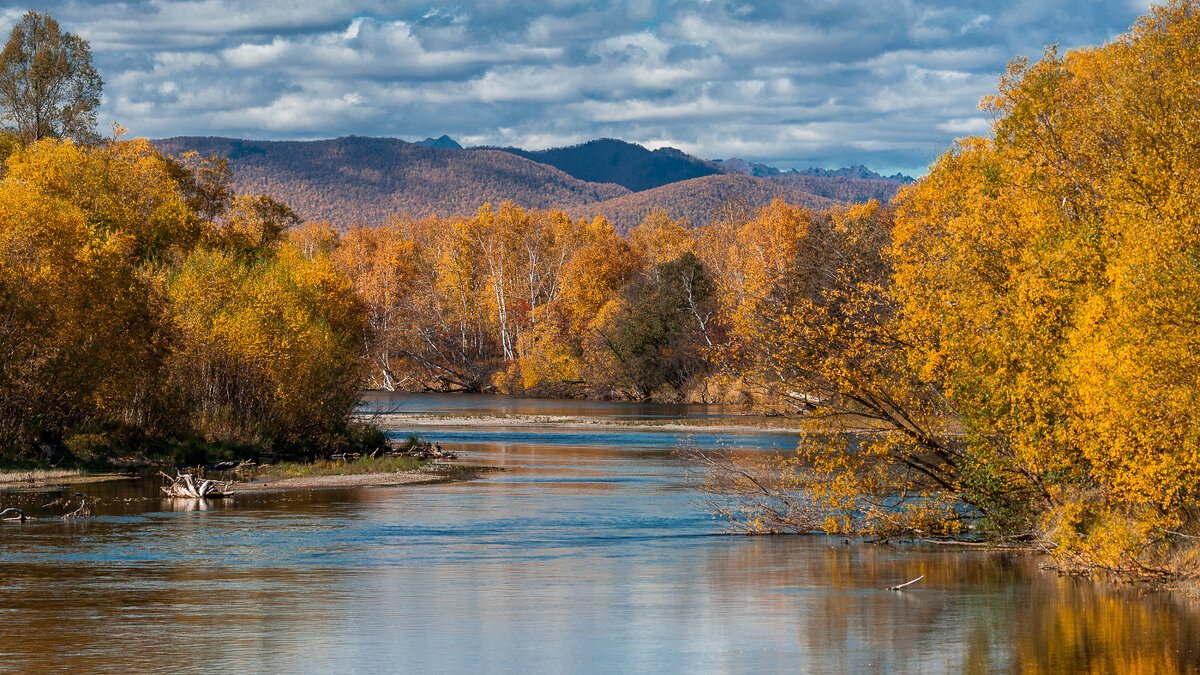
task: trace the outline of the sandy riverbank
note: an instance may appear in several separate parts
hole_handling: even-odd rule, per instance
[[[273,492],[296,490],[327,489],[367,487],[384,487],[446,482],[473,478],[481,472],[480,468],[457,465],[432,465],[413,471],[382,473],[320,475],[274,478],[262,478],[247,482],[234,482],[229,489],[229,494]]]
[[[758,416],[747,418],[746,423],[730,423],[729,418],[715,418],[711,420],[690,420],[685,423],[672,418],[659,421],[625,420],[586,416],[523,415],[519,414],[503,415],[438,415],[395,413],[382,413],[361,416],[365,420],[385,431],[402,431],[425,427],[455,427],[553,428],[573,430],[587,430],[658,431],[678,433],[769,433],[792,434],[800,433],[799,422],[793,419]]]
[[[426,466],[416,470],[381,473],[357,473],[280,477],[262,477],[243,482],[233,482],[228,490],[228,494],[282,492],[295,490],[338,489],[366,487],[384,487],[438,483],[473,479],[490,468],[463,465],[437,464]],[[85,484],[125,480],[137,480],[138,476],[126,474],[90,474],[77,470],[0,471],[0,491],[9,493],[40,492],[49,489]]]

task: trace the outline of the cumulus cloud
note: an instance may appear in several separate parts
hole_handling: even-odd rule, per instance
[[[989,122],[975,106],[993,88],[1007,61],[1018,54],[1036,57],[1049,42],[1066,48],[1103,42],[1123,32],[1148,4],[1139,0],[1015,0],[1011,2],[908,0],[891,4],[867,0],[779,0],[745,3],[728,0],[566,0],[469,2],[449,5],[387,0],[51,0],[41,3],[68,29],[91,41],[96,62],[106,82],[101,124],[116,120],[140,136],[223,135],[270,139],[330,137],[349,134],[419,138],[447,133],[465,143],[545,148],[607,135],[658,147],[669,145],[709,158],[737,156],[786,168],[864,163],[878,170],[918,173],[956,137],[989,132]],[[23,12],[0,8],[0,31],[7,31]]]

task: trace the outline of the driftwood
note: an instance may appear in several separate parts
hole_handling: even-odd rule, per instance
[[[15,508],[6,508],[0,512],[0,520],[25,522],[27,518],[22,510]],[[14,516],[10,516],[10,514],[17,514]]]
[[[77,493],[73,496],[80,498],[80,505],[72,511],[61,516],[61,520],[70,520],[90,518],[94,515],[84,495]],[[21,509],[11,507],[0,510],[0,521],[14,521],[23,522],[37,519],[25,515]],[[47,504],[43,508],[55,506],[65,506],[69,507],[73,500],[71,497],[64,497]]]
[[[203,468],[208,471],[227,472],[240,472],[253,470],[259,465],[253,460],[232,460],[208,464]]]
[[[162,487],[162,491],[168,496],[175,498],[196,499],[217,498],[226,496],[231,483],[216,481],[195,477],[190,473],[180,472],[174,477],[160,471],[160,475],[170,482]]]
[[[84,494],[76,492],[72,495],[63,497],[43,505],[44,509],[56,507],[70,508],[75,497],[79,498],[80,502],[79,506],[73,510],[61,516],[61,520],[71,520],[89,518],[94,515],[90,507]]]
[[[925,575],[922,575],[912,580],[895,586],[888,587],[886,590],[894,591],[898,591],[906,587],[916,583],[924,578]]]
[[[414,457],[420,459],[457,459],[458,455],[451,451],[443,450],[439,443],[425,441],[421,441],[405,449],[395,449],[387,454],[391,456],[403,456]]]
[[[80,499],[80,506],[75,510],[62,516],[62,520],[70,520],[86,518],[90,518],[94,515],[87,503],[86,499],[81,496]]]

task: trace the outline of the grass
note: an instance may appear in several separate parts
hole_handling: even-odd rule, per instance
[[[79,468],[69,469],[48,469],[38,468],[36,469],[6,470],[0,471],[0,483],[36,482],[78,477],[84,474],[84,470]]]
[[[349,475],[399,472],[417,470],[429,461],[405,456],[371,458],[365,456],[355,460],[320,460],[309,463],[282,463],[262,467],[260,475],[279,478],[337,475]]]
[[[88,469],[80,468],[50,469],[46,468],[10,468],[0,470],[0,486],[7,490],[55,485],[100,482],[126,479],[128,475],[109,473],[89,473]]]

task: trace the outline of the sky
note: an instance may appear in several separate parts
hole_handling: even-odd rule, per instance
[[[786,169],[863,164],[880,172],[918,175],[958,137],[988,133],[992,121],[977,107],[1013,56],[1039,57],[1050,42],[1065,48],[1104,44],[1126,30],[1150,6],[1148,0],[1026,0],[954,3],[917,0],[780,0],[776,2],[641,0],[557,0],[439,4],[377,0],[38,0],[36,11],[50,11],[63,28],[90,41],[95,65],[104,79],[101,130],[116,120],[136,137],[195,135],[277,140],[330,138],[348,135],[397,137],[412,140],[448,134],[464,145],[501,145],[540,150],[610,136],[656,148],[670,146],[711,160],[738,157]],[[3,36],[29,7],[0,0],[0,30]]]

